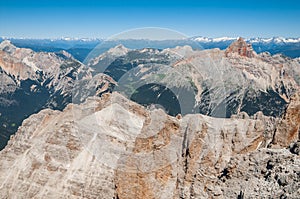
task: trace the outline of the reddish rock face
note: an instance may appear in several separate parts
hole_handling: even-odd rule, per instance
[[[252,58],[256,56],[256,54],[253,49],[251,45],[252,44],[247,44],[244,40],[244,39],[240,37],[237,41],[234,42],[226,49],[225,54],[228,57],[230,54],[237,53],[238,55],[250,58]]]
[[[296,95],[292,96],[291,100],[284,116],[279,123],[279,124],[276,130],[272,144],[275,145],[272,147],[278,148],[283,147],[287,147],[292,143],[298,140],[300,135],[300,95],[298,94],[294,94]]]

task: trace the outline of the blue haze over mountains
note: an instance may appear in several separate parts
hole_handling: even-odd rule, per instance
[[[227,48],[236,38],[214,39],[209,39],[205,37],[192,37],[192,38],[181,40],[163,40],[159,41],[145,40],[115,40],[107,41],[103,39],[72,39],[68,38],[56,39],[28,39],[8,38],[15,46],[22,48],[29,48],[35,51],[40,52],[44,51],[49,52],[58,52],[62,50],[65,50],[71,54],[80,61],[84,61],[87,56],[94,48],[100,44],[101,48],[98,52],[104,52],[117,45],[121,44],[130,49],[138,49],[146,47],[159,49],[172,48],[179,46],[189,45],[196,49],[206,49],[219,48],[222,50]],[[257,53],[266,52],[266,51],[272,54],[281,54],[293,58],[300,57],[300,39],[294,39],[294,42],[285,42],[284,38],[274,37],[269,39],[255,38],[247,39],[248,42],[252,44],[253,48]],[[7,38],[0,38],[0,42],[6,39]]]

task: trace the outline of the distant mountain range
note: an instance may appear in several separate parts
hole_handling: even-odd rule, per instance
[[[300,41],[300,37],[298,38],[289,38],[277,37],[267,38],[263,38],[255,37],[257,38],[253,38],[245,39],[245,41],[246,41],[253,44],[254,43],[275,43],[280,44],[295,43],[299,43]],[[239,38],[237,37],[223,37],[217,38],[199,37],[198,37],[191,38],[195,40],[195,41],[207,43],[210,42],[224,42],[229,41],[231,42]]]
[[[38,52],[46,51],[49,52],[57,52],[64,50],[71,54],[80,61],[84,61],[88,54],[97,46],[101,43],[101,52],[104,52],[117,45],[121,44],[130,49],[140,49],[146,47],[159,49],[172,48],[179,46],[189,45],[196,49],[206,49],[219,48],[223,50],[227,48],[237,38],[231,37],[212,38],[206,37],[195,37],[179,40],[112,40],[108,41],[104,39],[91,38],[93,39],[85,38],[71,38],[67,37],[58,39],[37,39],[15,38],[0,37],[0,42],[6,39],[10,40],[15,46],[22,48],[30,48]],[[281,54],[293,58],[300,57],[300,38],[293,38],[273,37],[271,38],[255,38],[245,39],[245,41],[252,44],[253,48],[257,53],[266,52],[266,51],[272,54]]]
[[[266,52],[266,51],[272,54],[282,54],[289,57],[293,58],[300,57],[300,38],[289,38],[277,37],[273,37],[271,38],[255,38],[245,39],[246,42],[252,44],[253,48],[257,53]],[[227,37],[217,38],[197,37],[193,37],[192,40],[197,41],[204,49],[217,48],[224,49],[228,47],[231,43],[237,39],[238,38]]]
[[[28,40],[33,41],[56,42],[70,42],[83,43],[87,43],[100,42],[106,40],[103,38],[74,38],[66,37],[54,39],[45,39],[25,38],[4,37],[0,37],[0,40],[9,40],[14,41],[12,40],[18,41],[24,41]],[[300,43],[300,37],[296,38],[273,37],[268,38],[254,37],[256,38],[244,38],[244,40],[250,43],[286,43],[284,44],[291,43]],[[197,36],[193,37],[187,38],[187,40],[194,40],[200,42],[208,43],[209,42],[222,42],[231,41],[231,42],[238,39],[240,37],[223,37],[213,38],[201,36]]]

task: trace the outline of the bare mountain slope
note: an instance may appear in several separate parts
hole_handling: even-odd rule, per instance
[[[0,43],[0,80],[1,84],[0,93],[0,150],[5,146],[10,135],[14,133],[23,120],[32,114],[37,112],[44,108],[49,108],[61,110],[72,101],[72,93],[76,94],[73,89],[83,85],[90,90],[92,86],[103,92],[108,89],[108,85],[111,78],[107,77],[102,74],[92,77],[91,73],[89,69],[66,52],[64,51],[58,53],[40,52],[34,52],[33,50],[24,48],[18,48],[10,43],[11,42],[6,40]],[[84,80],[77,86],[78,75]],[[88,82],[87,79],[97,82],[96,85]],[[81,91],[82,96],[87,94]],[[97,89],[91,89],[95,91]]]
[[[286,131],[287,140],[278,140],[276,131],[285,125],[290,125],[288,117],[280,120],[257,114],[254,118],[238,119],[242,115],[230,119],[214,118],[198,114],[173,117],[167,115],[161,110],[157,109],[150,111],[116,93],[94,98],[90,98],[84,103],[80,105],[69,104],[63,112],[46,109],[26,119],[4,150],[0,152],[0,196],[12,198],[118,198],[233,198],[249,197],[277,198],[281,197],[296,198],[299,194],[299,143],[291,146],[291,153],[285,146],[296,141],[299,137],[289,137],[290,131]],[[296,100],[292,110],[294,117],[300,116],[299,101]],[[277,149],[267,148],[274,145],[276,140]],[[299,122],[295,127],[299,130]]]

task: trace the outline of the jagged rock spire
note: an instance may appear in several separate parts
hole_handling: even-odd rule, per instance
[[[235,41],[226,49],[225,54],[227,57],[231,54],[238,54],[238,55],[250,58],[255,57],[256,55],[255,51],[253,49],[251,44],[247,44],[243,38],[241,37],[240,37]]]

